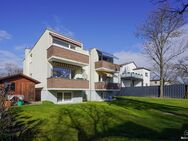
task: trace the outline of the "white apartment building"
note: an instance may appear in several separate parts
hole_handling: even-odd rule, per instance
[[[88,51],[83,48],[83,44],[79,41],[74,40],[49,29],[46,29],[35,44],[32,49],[25,49],[25,57],[23,63],[23,73],[41,82],[41,83],[36,85],[36,91],[41,94],[41,99],[42,101],[46,100],[51,101],[54,103],[59,103],[82,102],[83,100],[100,101],[104,100],[114,95],[119,92],[121,85],[121,81],[119,73],[120,69],[120,65],[114,64],[114,60],[116,57],[108,53],[106,53],[95,48]]]
[[[125,63],[121,65],[120,69],[121,83],[122,87],[131,87],[146,86],[150,86],[150,70],[146,68],[142,67],[137,67],[137,65],[133,62],[128,62],[130,63]]]

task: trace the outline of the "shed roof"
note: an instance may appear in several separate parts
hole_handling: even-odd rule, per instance
[[[0,78],[0,82],[1,82],[5,81],[9,79],[20,78],[18,77],[23,78],[24,78],[29,80],[37,84],[41,83],[39,81],[32,78],[21,73],[19,74],[17,74],[13,75]]]

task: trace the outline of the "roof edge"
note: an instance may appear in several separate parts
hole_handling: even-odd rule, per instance
[[[0,78],[0,81],[3,81],[4,80],[13,78],[18,77],[20,76],[30,80],[36,83],[37,84],[41,83],[37,80],[23,74],[24,73],[20,73],[18,74],[7,76]]]

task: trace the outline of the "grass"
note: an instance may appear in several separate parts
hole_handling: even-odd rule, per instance
[[[139,97],[119,97],[116,101],[110,102],[89,102],[78,104],[61,105],[57,105],[47,102],[40,105],[32,105],[20,107],[18,108],[22,111],[20,114],[23,118],[25,115],[25,121],[30,121],[28,127],[31,127],[31,132],[30,132],[28,140],[40,140],[67,141],[76,141],[95,140],[99,141],[106,140],[122,141],[126,140],[131,141],[139,140],[144,141],[153,140],[151,141],[160,140],[167,140],[171,141],[176,140],[180,140],[180,138],[183,134],[184,130],[188,130],[188,100],[172,99],[141,98]]]

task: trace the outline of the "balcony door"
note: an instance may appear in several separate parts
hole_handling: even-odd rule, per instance
[[[61,93],[57,93],[57,101],[58,103],[63,101],[63,93],[59,92]]]
[[[72,94],[73,96],[72,92],[58,92],[57,95],[57,103],[70,102],[72,101],[72,96],[73,98]]]

